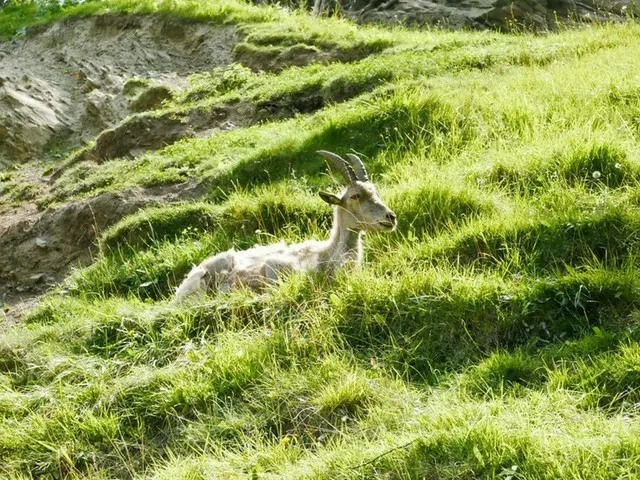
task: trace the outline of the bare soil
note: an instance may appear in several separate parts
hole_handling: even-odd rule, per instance
[[[1,217],[3,222],[0,226],[0,304],[4,308],[5,321],[16,321],[25,310],[25,304],[31,305],[33,299],[62,280],[72,267],[89,264],[95,252],[96,238],[107,228],[126,216],[148,206],[196,198],[204,194],[203,188],[198,183],[185,183],[148,189],[138,188],[117,192],[109,192],[86,200],[71,202],[43,212],[34,212],[26,209]]]
[[[29,30],[25,39],[0,43],[0,167],[32,160],[46,151],[82,145],[104,130],[117,124],[130,113],[130,101],[123,90],[127,80],[135,77],[174,87],[181,87],[189,74],[227,65],[232,62],[232,49],[237,42],[234,27],[182,22],[161,17],[104,15],[85,19],[75,19]]]

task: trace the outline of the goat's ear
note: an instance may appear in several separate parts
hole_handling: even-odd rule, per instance
[[[329,204],[334,205],[340,205],[342,204],[342,200],[337,196],[333,194],[326,192],[319,192],[319,196],[323,199],[322,200]]]

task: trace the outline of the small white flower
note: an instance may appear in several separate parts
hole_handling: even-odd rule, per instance
[[[592,177],[595,179],[599,179],[601,176],[601,172],[596,170],[592,173]]]
[[[622,168],[622,165],[620,163],[616,163],[615,166],[616,169],[618,169]]]

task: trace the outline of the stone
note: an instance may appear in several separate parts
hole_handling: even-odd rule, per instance
[[[570,0],[488,0],[394,0],[390,1],[378,0],[355,0],[339,2],[335,0],[317,0],[313,8],[316,12],[329,12],[339,8],[348,16],[359,22],[381,22],[391,24],[402,23],[412,25],[437,24],[453,27],[463,27],[484,28],[489,27],[504,28],[509,20],[519,25],[536,28],[550,28],[555,25],[555,15],[574,20],[592,21],[596,10],[604,20],[621,20],[631,9],[637,13],[640,8],[633,0],[606,0],[597,3],[597,8],[592,0],[581,3]]]

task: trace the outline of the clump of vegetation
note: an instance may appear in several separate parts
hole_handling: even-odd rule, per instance
[[[190,88],[184,94],[181,101],[193,101],[214,96],[221,96],[237,90],[246,85],[253,78],[253,74],[251,70],[239,63],[235,63],[226,68],[220,67],[215,68],[212,72],[205,72],[193,74],[189,78]]]
[[[140,112],[158,109],[166,102],[167,102],[173,98],[173,93],[171,89],[162,85],[158,85],[147,88],[130,102],[130,109],[134,112]]]

